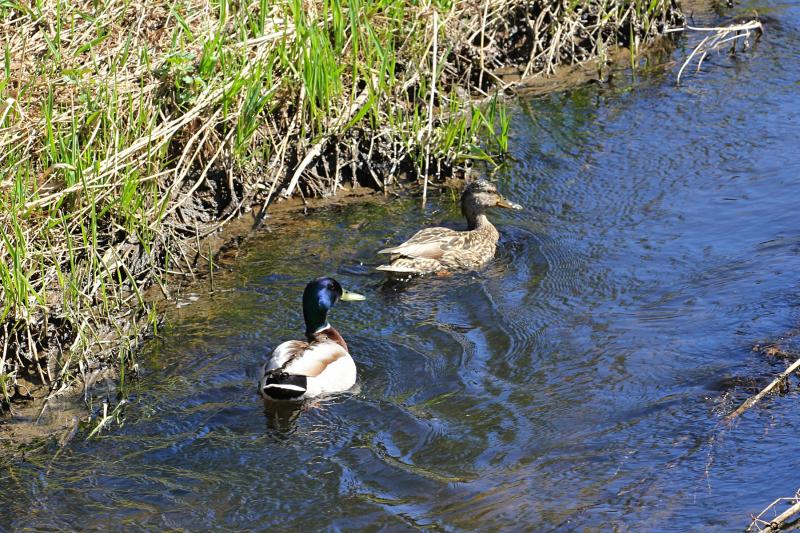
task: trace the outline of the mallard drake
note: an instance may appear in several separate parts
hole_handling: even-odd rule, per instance
[[[346,391],[354,385],[356,380],[356,367],[343,338],[327,321],[327,314],[338,300],[351,301],[366,299],[361,295],[345,291],[337,281],[328,277],[314,279],[306,287],[303,294],[303,312],[306,329],[306,341],[292,340],[284,342],[274,349],[269,359],[262,368],[259,390],[264,398],[275,400],[300,400],[331,393]]]
[[[499,233],[485,215],[487,209],[493,207],[521,209],[520,205],[510,202],[498,193],[494,185],[485,180],[476,180],[466,185],[461,197],[461,210],[467,221],[467,231],[459,231],[442,227],[434,227],[421,230],[401,245],[380,250],[378,254],[392,254],[391,264],[378,266],[378,270],[401,276],[427,274],[454,270],[475,269],[486,263],[494,256]]]

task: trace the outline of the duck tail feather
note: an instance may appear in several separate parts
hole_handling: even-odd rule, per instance
[[[289,374],[282,372],[280,373],[273,373],[266,376],[262,384],[261,392],[264,397],[277,400],[289,400],[298,399],[306,393],[307,389],[307,376]]]

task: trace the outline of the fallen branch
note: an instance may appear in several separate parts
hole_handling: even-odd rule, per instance
[[[760,533],[773,533],[782,530],[789,525],[790,519],[796,518],[796,516],[800,511],[800,497],[799,499],[800,490],[794,497],[786,498],[778,498],[769,505],[756,516],[751,516],[752,520],[746,531],[756,531]],[[781,513],[771,520],[766,520],[762,518],[767,512],[774,509],[775,506],[787,500],[794,503],[788,509]]]
[[[757,394],[747,400],[734,411],[725,418],[725,422],[730,422],[736,418],[754,405],[781,383],[793,372],[800,368],[800,359],[798,359],[768,385]]]

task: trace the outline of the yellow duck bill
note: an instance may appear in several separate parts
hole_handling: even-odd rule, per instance
[[[341,295],[340,300],[345,301],[362,301],[366,299],[363,295],[356,293],[347,291],[343,289],[343,294]]]

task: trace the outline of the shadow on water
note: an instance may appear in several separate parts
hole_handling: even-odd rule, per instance
[[[52,461],[53,447],[0,456],[5,485],[0,501],[0,528],[42,530],[144,529],[415,530],[730,530],[743,528],[750,513],[797,490],[795,477],[764,474],[796,469],[797,392],[776,396],[726,429],[720,419],[759,385],[748,376],[766,376],[784,365],[750,349],[794,326],[800,316],[796,274],[800,269],[800,232],[796,216],[800,190],[800,104],[797,97],[800,7],[774,4],[773,15],[778,21],[755,50],[739,58],[716,57],[677,89],[674,69],[659,68],[560,94],[521,100],[515,110],[512,144],[515,160],[495,177],[503,194],[527,209],[491,214],[502,235],[495,262],[479,272],[390,284],[373,269],[382,260],[374,252],[408,237],[423,225],[463,226],[456,200],[445,194],[421,208],[417,199],[351,205],[314,214],[297,226],[261,235],[230,272],[217,274],[218,292],[176,310],[162,334],[138,357],[143,376],[133,381],[124,424],[88,441],[83,431]],[[258,369],[274,345],[303,335],[300,295],[307,280],[329,274],[368,300],[337,305],[329,318],[346,339],[359,369],[358,390],[329,400],[305,404],[264,404],[255,391]]]

